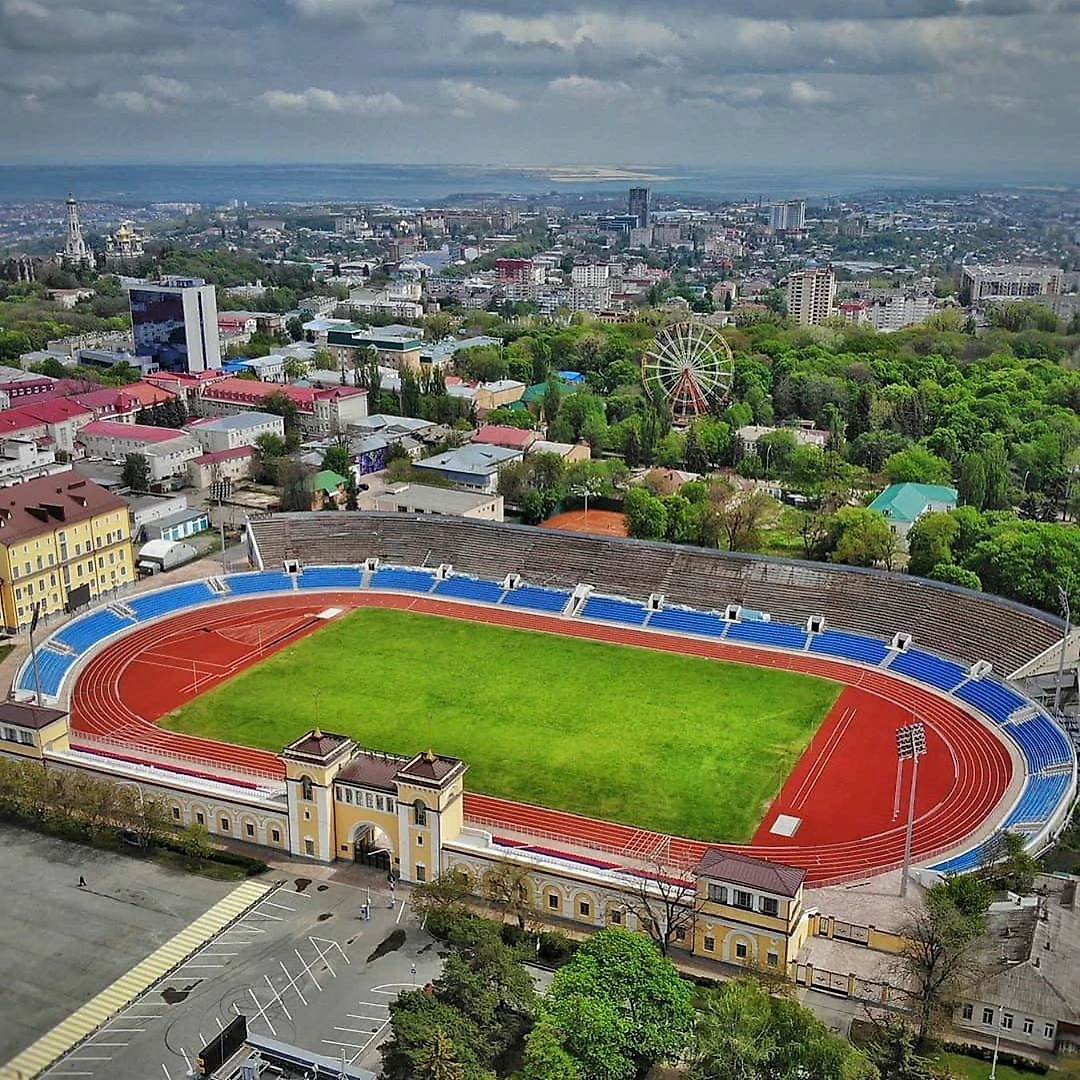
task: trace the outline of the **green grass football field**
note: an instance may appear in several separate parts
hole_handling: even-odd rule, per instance
[[[745,843],[841,691],[838,684],[808,676],[399,611],[360,608],[198,698],[162,721],[171,729],[278,751],[318,721],[321,728],[350,735],[362,746],[406,755],[429,748],[468,761],[467,789],[692,838]]]

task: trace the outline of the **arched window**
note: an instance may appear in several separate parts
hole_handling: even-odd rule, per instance
[[[301,796],[303,800],[309,802],[313,801],[313,782],[311,778],[305,775],[301,779]]]
[[[423,801],[418,799],[414,804],[415,824],[419,826],[425,826],[427,823],[427,809]]]

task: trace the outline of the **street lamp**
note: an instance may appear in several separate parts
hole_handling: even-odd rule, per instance
[[[1067,644],[1070,633],[1071,612],[1068,591],[1059,583],[1058,590],[1061,607],[1065,620],[1065,626],[1060,648],[1058,672],[1055,690],[1054,707],[1055,714],[1060,714],[1063,674]]]
[[[997,1017],[998,1022],[996,1026],[994,1047],[990,1072],[988,1080],[996,1080],[996,1068],[998,1060],[1001,1035],[1004,1021],[1004,1012],[999,1004],[994,1015]]]
[[[918,764],[919,758],[927,752],[925,729],[923,722],[915,720],[910,724],[896,729],[896,744],[900,770],[904,761],[910,759],[912,763],[912,772],[905,840],[903,867],[900,889],[901,899],[906,896],[911,858]]]

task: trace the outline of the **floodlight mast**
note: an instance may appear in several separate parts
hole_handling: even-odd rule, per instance
[[[927,752],[925,728],[921,721],[915,720],[910,724],[896,729],[896,742],[899,766],[906,760],[912,760],[912,771],[900,892],[901,898],[906,898],[911,859],[918,769],[919,758]]]

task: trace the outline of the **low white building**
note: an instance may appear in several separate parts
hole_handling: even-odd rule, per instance
[[[252,411],[202,421],[189,425],[184,431],[197,439],[205,453],[215,453],[254,445],[260,436],[269,434],[284,438],[284,420],[281,416],[259,411]]]
[[[414,484],[406,484],[392,488],[375,498],[375,508],[380,511],[458,516],[466,518],[500,522],[504,521],[504,508],[502,495],[483,493],[474,493]]]
[[[47,446],[40,446],[34,440],[16,439],[0,439],[0,488],[20,483],[43,476],[53,475],[70,470],[70,463],[57,462],[54,450]]]

